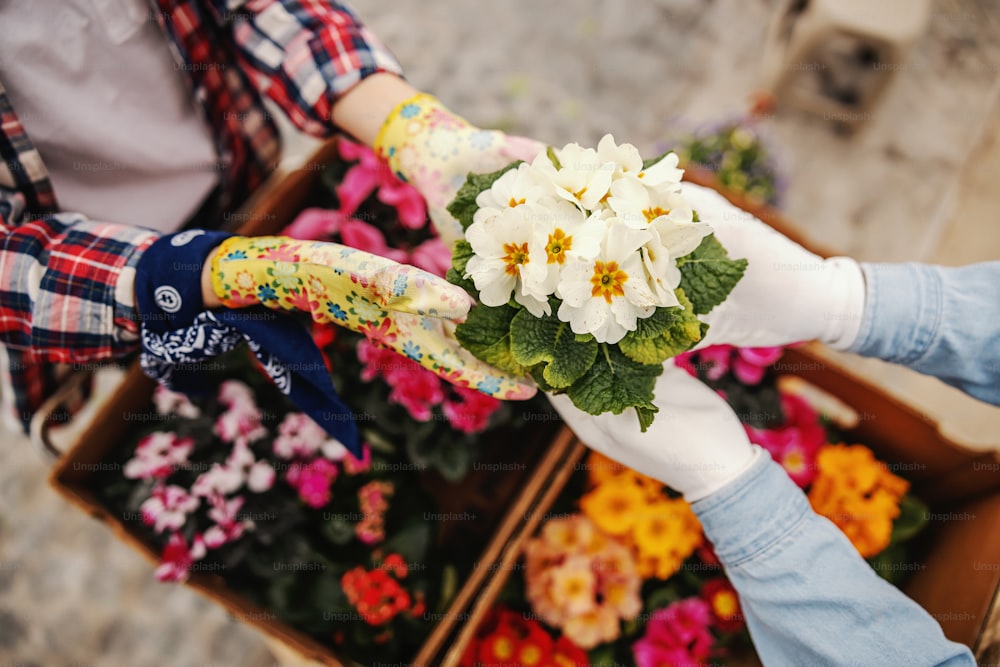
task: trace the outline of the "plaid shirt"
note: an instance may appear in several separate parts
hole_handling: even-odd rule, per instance
[[[5,418],[26,425],[41,402],[51,393],[68,363],[82,367],[135,351],[138,327],[132,292],[134,269],[141,255],[158,235],[145,229],[88,220],[79,214],[61,211],[45,167],[0,83],[0,307],[0,377]],[[150,0],[150,17],[159,23],[206,123],[210,126],[220,163],[220,212],[237,207],[276,165],[281,150],[276,129],[263,105],[262,94],[278,104],[298,128],[320,138],[332,134],[331,111],[336,99],[363,78],[378,72],[401,72],[389,51],[341,3],[317,0]]]

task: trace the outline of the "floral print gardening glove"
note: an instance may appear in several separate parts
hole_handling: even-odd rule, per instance
[[[339,325],[365,335],[369,340],[402,354],[451,382],[476,389],[491,396],[513,400],[529,398],[537,391],[534,386],[479,361],[459,345],[452,333],[456,324],[466,316],[473,301],[462,289],[426,271],[339,244],[299,240],[280,236],[258,237],[232,236],[221,243],[211,259],[212,288],[225,307],[240,308],[259,304],[275,310],[296,310],[309,313],[314,321]]]
[[[430,218],[440,236],[449,247],[464,235],[460,224],[446,209],[470,173],[487,173],[495,171],[517,160],[531,160],[545,145],[526,138],[510,136],[498,131],[477,128],[451,112],[433,96],[421,93],[399,104],[384,122],[374,145],[375,153],[387,162],[395,174],[415,187],[427,201]]]

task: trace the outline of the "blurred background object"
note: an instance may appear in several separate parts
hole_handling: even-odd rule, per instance
[[[767,35],[762,65],[764,89],[774,96],[779,104],[799,107],[853,128],[869,118],[895,74],[904,68],[913,44],[925,32],[930,15],[931,0],[884,0],[872,3],[867,0],[789,0],[775,15]]]
[[[871,117],[850,138],[835,131],[830,122],[802,110],[755,104],[748,113],[748,97],[759,89],[763,47],[772,21],[788,5],[782,0],[512,0],[500,3],[430,0],[420,3],[367,0],[356,5],[361,16],[398,56],[410,79],[480,126],[494,126],[559,145],[573,141],[593,145],[606,131],[648,153],[653,146],[709,135],[723,123],[751,118],[784,180],[781,208],[816,243],[865,260],[925,260],[954,265],[1000,257],[995,175],[1000,169],[1000,0],[932,0],[926,30],[917,38]],[[4,433],[0,447],[0,662],[29,666],[70,665],[158,667],[269,667],[276,664],[255,632],[187,589],[155,583],[152,568],[95,522],[67,507],[46,484],[47,465],[24,439]],[[849,361],[930,415],[943,419],[951,434],[973,446],[992,447],[1000,430],[1000,413],[930,379],[879,362],[853,359]],[[296,137],[289,142],[288,166],[297,163],[313,144]]]

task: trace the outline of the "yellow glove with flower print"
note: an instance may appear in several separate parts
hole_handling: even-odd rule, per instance
[[[461,225],[446,209],[466,180],[468,173],[491,173],[517,160],[532,160],[545,145],[530,139],[507,135],[499,131],[479,129],[448,110],[439,100],[429,94],[421,93],[397,105],[386,119],[375,141],[375,153],[387,162],[395,174],[415,187],[426,200],[430,217],[439,235],[449,247],[464,235]]]
[[[372,342],[388,347],[433,371],[449,382],[474,388],[488,395],[510,400],[525,399],[536,393],[534,386],[485,364],[460,347],[453,335],[454,326],[466,316],[473,301],[462,289],[425,271],[339,244],[296,240],[289,237],[233,237],[224,240],[212,256],[210,269],[213,291],[225,307],[238,308],[260,304],[272,309],[307,311],[315,322],[332,323],[363,334]]]

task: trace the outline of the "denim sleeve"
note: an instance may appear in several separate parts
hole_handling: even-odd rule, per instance
[[[932,375],[982,401],[1000,405],[1000,261],[952,268],[915,263],[887,264],[862,264],[866,280],[866,302],[859,335],[848,351],[903,365],[925,374]]]
[[[765,665],[914,667],[918,665],[975,666],[975,661],[968,647],[947,640],[937,622],[922,608],[876,574],[834,524],[813,512],[804,494],[792,482],[783,469],[765,454],[744,474],[719,491],[692,505],[740,597],[752,640]]]

